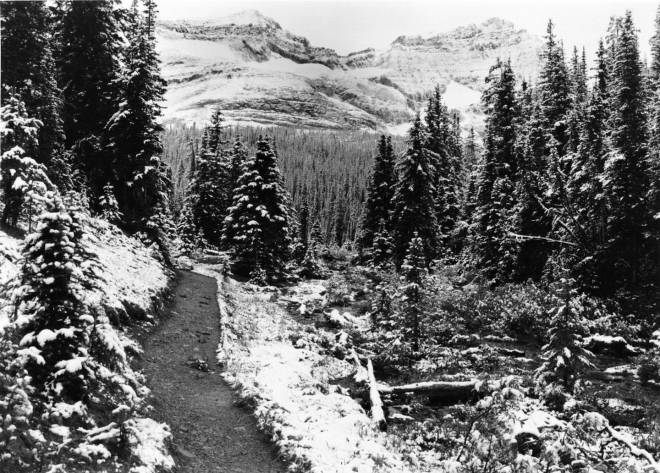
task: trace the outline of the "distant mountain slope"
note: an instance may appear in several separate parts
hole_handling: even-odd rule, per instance
[[[462,111],[468,123],[480,124],[479,97],[485,75],[496,57],[511,57],[514,67],[525,76],[535,75],[540,39],[514,27],[511,23],[496,19],[430,37],[399,37],[383,53],[370,49],[342,56],[330,49],[310,45],[308,40],[284,30],[277,22],[255,11],[248,11],[218,20],[161,22],[157,28],[158,42],[165,76],[169,83],[166,99],[165,120],[202,123],[208,119],[212,107],[220,106],[229,120],[240,123],[350,129],[360,128],[402,130],[420,105],[420,101],[436,83],[446,89],[446,103]]]

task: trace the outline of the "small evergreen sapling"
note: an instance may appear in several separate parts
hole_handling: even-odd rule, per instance
[[[393,241],[386,227],[386,221],[381,220],[379,231],[374,234],[373,241],[371,259],[371,263],[375,268],[382,269],[386,269],[392,263],[393,247]]]
[[[121,222],[121,213],[118,207],[118,203],[115,197],[114,188],[110,182],[103,187],[103,192],[99,200],[100,217],[111,223],[118,224]]]
[[[536,370],[535,374],[537,385],[549,394],[559,388],[570,394],[574,392],[576,384],[586,369],[593,367],[592,359],[594,355],[583,346],[583,338],[589,333],[584,316],[585,309],[583,296],[578,295],[572,279],[562,278],[555,285],[555,295],[556,305],[552,310],[551,325],[548,334],[549,339],[547,344],[543,346],[543,364]]]

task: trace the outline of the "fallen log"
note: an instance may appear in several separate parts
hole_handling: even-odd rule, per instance
[[[361,383],[368,382],[368,374],[364,367],[362,366],[358,356],[354,348],[351,348],[351,357],[356,367],[356,371],[354,375],[354,379],[357,383]]]
[[[621,358],[636,356],[640,354],[639,350],[629,344],[623,337],[619,336],[615,337],[611,336],[597,334],[588,337],[583,341],[586,348],[594,353],[598,354],[602,353]]]
[[[502,347],[498,347],[497,350],[498,353],[504,356],[507,356],[517,358],[525,357],[525,352],[521,350],[517,349],[510,349]]]
[[[440,405],[450,405],[465,402],[472,402],[484,397],[494,389],[495,384],[476,380],[470,380],[466,381],[440,381],[413,383],[399,386],[379,386],[378,390],[384,394],[401,394],[405,393],[424,394],[428,394],[431,402]]]
[[[373,370],[371,359],[367,358],[367,370],[369,385],[369,394],[371,406],[371,415],[373,420],[381,431],[386,431],[387,425],[383,409],[383,404],[381,399]]]

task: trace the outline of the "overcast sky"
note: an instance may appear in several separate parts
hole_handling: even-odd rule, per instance
[[[256,9],[280,23],[285,29],[308,38],[313,45],[330,47],[342,54],[368,47],[384,48],[399,35],[423,34],[447,31],[459,26],[482,21],[495,16],[512,21],[519,27],[542,36],[549,17],[555,22],[558,36],[563,39],[567,48],[585,45],[590,56],[605,31],[611,16],[623,14],[627,8],[631,10],[640,33],[640,44],[643,55],[648,55],[648,41],[653,33],[653,22],[658,3],[647,0],[622,1],[618,0],[504,0],[439,0],[433,1],[425,0],[285,0],[158,0],[161,19],[199,18],[216,18],[248,9]]]

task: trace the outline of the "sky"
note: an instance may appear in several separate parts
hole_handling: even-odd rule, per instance
[[[307,37],[313,45],[329,47],[342,54],[370,47],[383,50],[399,35],[425,35],[448,31],[456,27],[481,22],[492,17],[499,17],[513,22],[518,27],[543,36],[549,17],[555,22],[557,35],[568,48],[585,46],[588,54],[593,54],[600,38],[604,34],[611,16],[623,14],[629,8],[640,31],[640,47],[644,58],[649,54],[648,42],[653,33],[654,15],[660,2],[647,0],[526,0],[332,0],[157,0],[161,19],[206,18],[217,18],[250,9],[255,9],[277,21],[284,28],[295,34]]]

